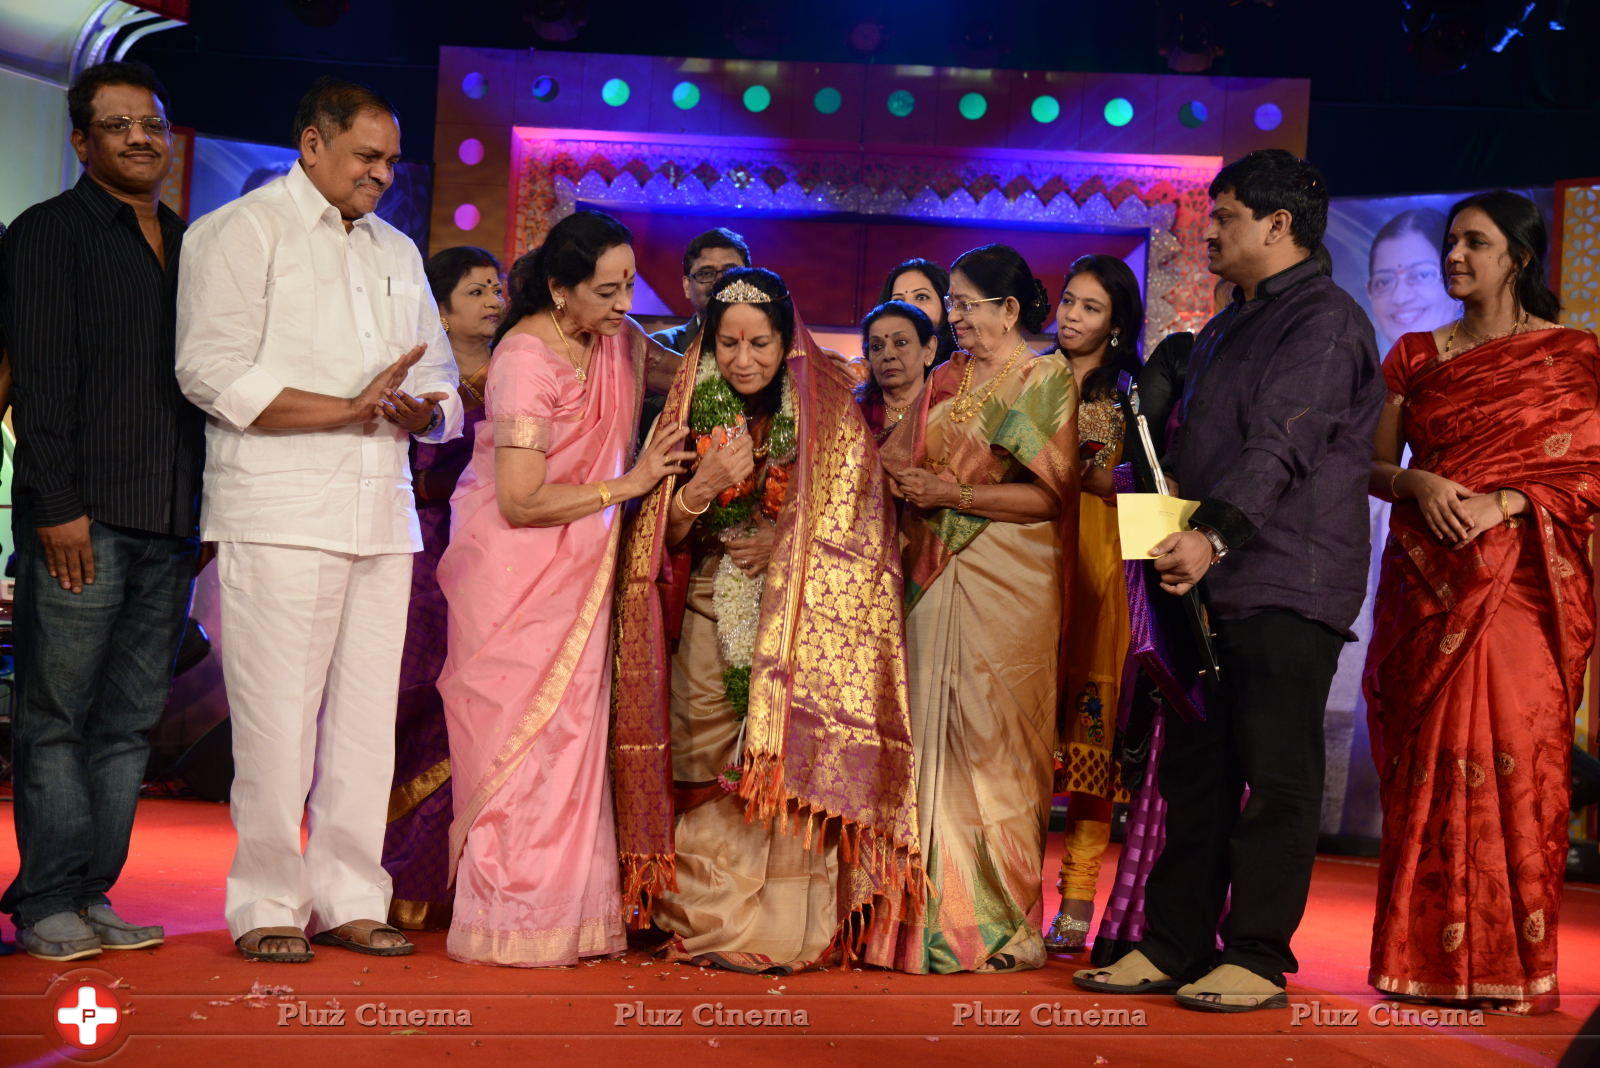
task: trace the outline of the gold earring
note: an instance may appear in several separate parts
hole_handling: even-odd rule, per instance
[[[440,317],[441,328],[448,334],[450,328],[448,320],[445,315],[441,314]]]
[[[564,313],[566,303],[563,299],[557,298],[554,305],[557,314]]]

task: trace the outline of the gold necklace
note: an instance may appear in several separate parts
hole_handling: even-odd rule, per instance
[[[989,380],[987,387],[981,395],[973,396],[969,391],[976,360],[970,353],[963,377],[949,411],[949,418],[955,423],[963,423],[977,414],[993,395],[1027,347],[1024,341],[1018,343],[1002,369]]]
[[[1475,343],[1469,348],[1518,334],[1524,331],[1529,321],[1529,314],[1525,309],[1520,319],[1515,322],[1511,329],[1488,337],[1480,336],[1464,326],[1464,316],[1453,324],[1440,358],[1449,360],[1454,354],[1457,332],[1461,331]]]
[[[566,338],[560,326],[559,321],[553,309],[550,316],[564,347],[566,357],[573,368],[577,380],[581,385],[587,382],[587,369],[583,367],[573,358],[570,344]]]

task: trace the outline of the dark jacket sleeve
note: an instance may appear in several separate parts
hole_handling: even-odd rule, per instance
[[[1365,418],[1381,399],[1374,383],[1379,371],[1371,325],[1338,307],[1313,308],[1290,326],[1270,360],[1250,407],[1244,447],[1237,463],[1212,488],[1192,517],[1191,523],[1216,530],[1230,548],[1238,548],[1270,520],[1285,495],[1315,473],[1327,455],[1334,435],[1351,424],[1371,425]]]
[[[79,490],[80,378],[83,369],[75,337],[79,296],[73,287],[77,273],[69,261],[75,247],[64,221],[54,211],[38,208],[21,215],[0,243],[0,321],[5,322],[5,341],[14,374],[13,397],[18,445],[16,456],[17,489],[28,497],[32,523],[43,527],[67,522],[86,514]]]
[[[1139,374],[1140,414],[1144,415],[1158,453],[1164,452],[1167,424],[1173,408],[1182,394],[1189,355],[1193,347],[1194,335],[1186,331],[1168,335],[1158,344]]]

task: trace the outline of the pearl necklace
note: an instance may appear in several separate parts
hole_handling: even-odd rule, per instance
[[[981,395],[970,394],[971,381],[977,360],[969,354],[963,377],[949,410],[949,418],[956,423],[966,422],[979,412],[990,399],[1026,349],[1026,342],[1018,343],[1002,369],[990,379]]]

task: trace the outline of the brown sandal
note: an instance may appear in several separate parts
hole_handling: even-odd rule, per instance
[[[376,946],[371,943],[372,936],[379,933],[391,933],[405,938],[402,932],[390,925],[376,920],[363,919],[351,921],[318,933],[310,939],[314,944],[335,946],[363,954],[387,957],[408,955],[414,952],[416,946],[407,939],[393,946]]]
[[[1268,980],[1238,965],[1222,964],[1195,982],[1181,987],[1175,996],[1175,1001],[1186,1008],[1215,1013],[1240,1013],[1288,1007],[1288,1000],[1285,991]]]
[[[301,963],[311,961],[315,957],[304,932],[296,927],[283,926],[254,928],[235,940],[236,946],[246,959],[254,961],[286,963]],[[304,948],[297,950],[266,951],[261,948],[263,941],[278,938],[298,941]]]

